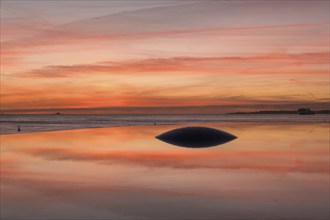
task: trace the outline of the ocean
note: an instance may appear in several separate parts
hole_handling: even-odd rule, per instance
[[[39,115],[5,115],[0,116],[1,127],[0,125],[0,134],[10,134],[25,133],[49,131],[70,130],[74,129],[93,128],[115,127],[130,126],[153,125],[164,125],[187,124],[200,124],[211,123],[234,122],[328,122],[330,121],[330,115],[326,114],[308,115],[278,114],[267,114],[263,115],[259,114],[230,114],[208,115],[89,115]],[[19,126],[21,131],[17,131]]]

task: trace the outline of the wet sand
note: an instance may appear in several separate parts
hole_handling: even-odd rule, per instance
[[[329,146],[328,123],[246,123],[230,123],[212,124],[208,126],[229,132],[239,138],[225,144],[210,148],[196,149],[174,146],[158,140],[154,136],[184,125],[124,127],[74,130],[13,135],[1,135],[1,219],[189,219],[287,219],[294,220],[329,219]]]

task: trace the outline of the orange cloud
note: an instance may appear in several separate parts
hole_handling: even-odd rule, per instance
[[[171,73],[176,74],[180,73],[199,74],[242,74],[261,75],[310,74],[328,74],[328,70],[321,67],[329,64],[329,52],[321,52],[319,53],[285,54],[271,54],[262,56],[250,57],[182,57],[150,59],[126,62],[104,62],[96,64],[64,66],[65,65],[51,66],[47,66],[41,69],[37,69],[22,73],[22,76],[31,77],[49,78],[66,77],[83,74],[99,73],[106,74],[154,74],[154,72],[167,74]],[[299,66],[313,66],[312,70]]]

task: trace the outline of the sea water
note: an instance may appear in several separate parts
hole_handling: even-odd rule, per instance
[[[90,115],[72,115],[74,114],[66,115],[11,115],[3,114],[0,119],[1,125],[0,134],[9,134],[24,133],[48,131],[67,130],[89,128],[115,127],[128,126],[151,125],[189,124],[196,123],[210,123],[233,122],[324,122],[328,123],[330,115],[323,114],[311,115],[279,114],[267,114],[263,115],[259,114],[229,114],[207,115]],[[21,131],[17,131],[19,126]]]

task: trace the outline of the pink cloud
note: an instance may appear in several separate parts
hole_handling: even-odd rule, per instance
[[[188,74],[225,74],[232,73],[236,74],[267,75],[304,74],[328,74],[327,70],[323,68],[319,68],[320,64],[324,66],[329,64],[329,52],[320,52],[318,53],[312,53],[290,54],[285,53],[279,54],[270,54],[261,56],[247,57],[179,57],[169,58],[149,59],[133,61],[119,62],[105,62],[94,64],[88,64],[65,66],[66,65],[51,66],[47,66],[40,69],[36,69],[23,73],[21,76],[43,78],[48,78],[69,77],[74,75],[89,74],[127,74],[131,75],[138,74],[152,74],[156,72],[160,73],[163,72],[177,74],[180,72],[185,72]],[[313,66],[312,70],[304,68],[304,66]]]

